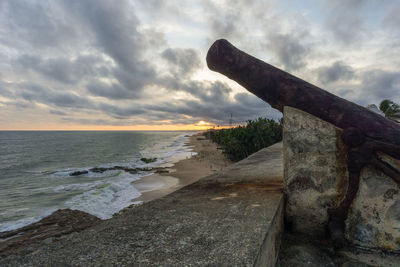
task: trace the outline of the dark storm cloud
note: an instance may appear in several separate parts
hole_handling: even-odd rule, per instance
[[[188,119],[172,118],[174,120],[168,121],[164,121],[160,122],[154,120],[150,117],[147,119],[136,118],[131,120],[127,119],[128,120],[123,120],[101,119],[86,119],[71,117],[65,117],[61,119],[63,122],[72,123],[77,123],[85,125],[105,125],[118,126],[141,125],[157,125],[155,126],[164,125],[171,125],[191,123],[192,124],[196,123],[197,121],[192,120],[194,121],[188,122]]]
[[[142,90],[144,86],[152,82],[156,77],[156,71],[150,62],[143,59],[143,54],[150,48],[155,47],[164,43],[163,34],[150,30],[143,33],[138,30],[140,23],[136,16],[132,5],[127,1],[119,1],[116,5],[114,1],[104,0],[99,1],[68,1],[66,6],[79,15],[78,19],[89,28],[94,37],[97,47],[113,59],[117,66],[112,73],[125,88],[124,89],[139,92]]]
[[[26,83],[20,85],[20,90],[16,94],[22,98],[27,101],[52,105],[56,107],[81,108],[91,108],[95,105],[92,102],[74,93],[68,92],[60,92],[49,89],[36,84]]]
[[[102,103],[98,105],[98,108],[103,111],[115,118],[120,118],[118,119],[129,117],[135,115],[145,114],[147,110],[139,106],[136,106],[124,107],[120,105],[114,105],[103,103]]]
[[[10,98],[14,98],[14,94],[9,90],[9,87],[11,87],[11,84],[4,82],[1,80],[0,81],[0,95],[4,97]]]
[[[382,21],[382,25],[386,30],[390,32],[390,39],[389,41],[392,47],[388,48],[390,49],[394,49],[392,48],[398,49],[399,46],[400,48],[400,15],[399,17],[400,11],[400,3],[398,2],[396,3],[392,3],[387,8],[386,6],[385,14]]]
[[[204,119],[215,122],[220,121],[230,114],[233,110],[237,108],[236,102],[229,99],[229,94],[232,90],[225,84],[221,82],[207,82],[189,81],[178,84],[177,90],[185,92],[191,95],[195,99],[188,99],[176,101],[172,103],[168,102],[155,105],[149,105],[148,108],[150,110],[173,114],[181,114],[197,118],[197,120]]]
[[[20,109],[29,108],[35,108],[37,104],[29,102],[13,101],[14,100],[5,102],[0,101],[0,104],[3,104],[5,106],[10,106],[15,107]]]
[[[168,48],[163,51],[161,55],[170,65],[173,68],[172,73],[176,76],[181,76],[185,77],[191,74],[202,66],[199,54],[196,50],[192,49]]]
[[[147,110],[159,111],[159,119],[172,119],[171,115],[182,114],[188,116],[193,117],[195,121],[202,120],[206,120],[213,123],[221,125],[228,125],[231,113],[233,115],[235,123],[242,123],[248,120],[263,116],[268,116],[277,119],[280,117],[279,111],[272,111],[272,108],[267,104],[255,96],[247,93],[240,93],[231,98],[232,90],[226,83],[218,81],[211,82],[209,81],[181,81],[175,80],[175,87],[171,89],[188,93],[192,98],[171,102],[147,106]],[[181,120],[187,123],[192,123],[193,119],[185,117]]]
[[[275,12],[269,12],[270,1],[264,1],[254,0],[247,2],[244,6],[243,2],[232,0],[222,1],[223,5],[217,5],[211,1],[205,1],[205,9],[209,16],[209,24],[211,40],[223,38],[230,39],[233,43],[250,51],[261,48],[266,51],[280,64],[284,66],[284,69],[289,71],[296,70],[306,66],[308,57],[312,51],[311,36],[308,29],[308,25],[300,14],[289,14],[291,20],[296,21],[290,24],[290,28],[281,26],[287,20],[277,19]],[[257,31],[262,34],[263,38],[257,38],[256,42],[249,41],[249,37]],[[281,14],[282,17],[288,14]]]
[[[400,101],[400,72],[395,72],[379,70],[371,70],[362,74],[361,85],[362,92],[366,100],[371,102],[366,104],[374,103],[378,103],[384,99],[392,99],[395,101]]]
[[[234,123],[243,123],[249,119],[254,119],[261,116],[266,116],[279,119],[280,113],[271,109],[269,105],[254,96],[247,93],[241,93],[236,95],[233,99],[228,96],[231,90],[226,84],[219,82],[210,82],[206,83],[198,82],[190,82],[189,85],[185,85],[186,92],[192,95],[195,99],[186,99],[172,102],[170,101],[162,102],[155,105],[132,105],[126,106],[119,104],[97,103],[71,92],[61,92],[35,84],[23,84],[19,85],[21,89],[17,92],[17,96],[23,99],[28,103],[40,103],[48,105],[53,108],[49,111],[52,114],[65,116],[68,115],[68,111],[76,111],[84,109],[88,110],[99,111],[112,118],[125,121],[107,125],[127,125],[131,123],[130,118],[137,118],[136,122],[143,120],[144,124],[158,123],[168,120],[173,124],[180,123],[193,123],[203,119],[219,125],[228,125],[232,113]],[[92,120],[88,120],[86,124],[96,124]],[[79,119],[74,121],[80,123]]]
[[[209,26],[210,36],[209,35],[211,41],[222,38],[229,39],[235,41],[240,41],[247,37],[249,32],[255,30],[255,26],[261,24],[267,31],[272,25],[267,25],[270,23],[269,2],[271,1],[259,0],[249,0],[245,2],[234,0],[217,1],[205,0],[202,2]]]
[[[45,48],[62,46],[68,44],[78,36],[75,25],[64,16],[56,16],[59,12],[57,2],[48,3],[47,1],[35,1],[33,0],[28,2],[23,0],[4,0],[0,2],[0,24],[2,25],[0,31],[0,39],[1,43],[20,48],[32,47],[36,49],[41,49]]]
[[[266,115],[269,109],[267,104],[246,93],[233,95],[233,91],[228,85],[221,82],[201,81],[192,80],[192,75],[203,66],[199,51],[186,48],[168,47],[163,34],[151,28],[143,26],[136,15],[135,7],[148,5],[149,11],[156,6],[159,15],[168,10],[176,10],[177,3],[156,0],[150,1],[133,2],[128,0],[89,0],[47,1],[35,0],[29,1],[5,0],[0,2],[0,53],[12,59],[9,63],[16,73],[21,73],[24,83],[9,84],[4,88],[0,83],[0,95],[25,105],[41,107],[46,104],[50,114],[66,116],[63,121],[82,123],[94,123],[111,125],[173,123],[193,123],[200,120],[206,120],[218,124],[227,124],[232,113],[235,122],[242,122],[248,119]],[[252,14],[260,14],[254,6],[243,16],[240,8],[242,4],[237,1],[231,1],[232,6],[225,12],[213,10],[211,25],[215,34],[238,37],[247,30],[245,20]],[[306,53],[299,36],[291,37],[282,34],[280,38],[276,37],[274,44],[283,48],[274,47],[273,52],[290,68],[296,68],[303,64],[302,55]],[[71,112],[92,115],[105,116],[94,121],[89,119],[71,118]],[[151,90],[167,91],[165,99],[151,99]],[[189,94],[188,98],[173,102],[169,99],[171,95],[183,92]],[[161,58],[161,66],[156,65],[150,58]],[[286,57],[285,52],[295,54],[292,60]],[[177,11],[173,14],[181,16],[181,12]],[[149,94],[143,91],[148,88]]]
[[[105,64],[106,62],[101,58],[93,56],[80,56],[74,59],[70,59],[61,57],[44,59],[36,55],[22,55],[17,60],[17,62],[21,67],[35,71],[51,79],[57,80],[62,83],[71,84],[75,84],[81,81],[85,77],[91,76],[89,77],[107,76],[108,72],[108,69]]]
[[[361,10],[365,1],[361,0],[343,0],[329,1],[325,1],[325,2],[328,15],[326,21],[326,27],[335,39],[345,44],[349,44],[359,40],[362,36],[364,32],[364,19],[361,14]]]
[[[48,78],[67,84],[75,84],[90,78],[113,76],[124,90],[135,92],[136,97],[145,86],[153,83],[157,75],[155,67],[143,56],[151,49],[165,43],[163,34],[150,29],[138,30],[140,24],[129,1],[118,1],[118,5],[113,1],[108,0],[92,1],[72,1],[56,1],[49,3],[41,1],[4,1],[0,4],[3,23],[0,27],[1,38],[8,38],[2,43],[8,45],[14,49],[21,43],[33,53],[19,56],[16,63],[24,68],[41,74]],[[41,50],[49,46],[57,50],[57,57],[48,56]],[[79,48],[87,49],[90,45],[90,55],[84,55],[80,54]],[[102,54],[113,60],[109,62],[103,58]]]
[[[324,84],[334,82],[341,80],[346,80],[350,79],[354,76],[354,72],[353,68],[340,61],[336,61],[330,66],[321,67],[317,69],[318,80]]]
[[[120,100],[130,98],[137,97],[137,92],[135,91],[128,90],[124,87],[117,83],[113,83],[109,84],[99,81],[94,81],[94,82],[87,84],[87,88],[90,93],[95,96],[98,96],[103,97],[109,99]]]
[[[67,115],[67,113],[57,110],[49,110],[49,113],[52,114],[56,115],[65,116]]]
[[[310,47],[302,43],[302,38],[293,34],[278,34],[272,33],[268,35],[268,43],[267,47],[273,51],[280,63],[284,65],[285,70],[290,71],[299,69],[305,66],[307,57],[310,52]]]
[[[396,31],[399,31],[400,19],[400,15],[399,17],[400,11],[400,3],[393,3],[393,4],[387,7],[383,20],[383,24],[388,27]]]
[[[89,119],[70,117],[65,117],[60,120],[67,123],[76,123],[84,125],[111,125],[116,126],[127,125],[126,123],[119,121],[108,120],[102,119]]]
[[[140,24],[128,1],[118,1],[118,5],[113,1],[106,0],[94,1],[76,1],[72,0],[62,3],[70,10],[76,12],[77,16],[81,23],[89,29],[90,34],[92,34],[99,48],[101,49],[118,63],[122,67],[131,70],[135,69],[135,65],[140,62],[140,53],[151,43],[150,39],[136,29]]]
[[[244,106],[247,108],[252,109],[256,109],[260,110],[265,109],[268,105],[264,101],[257,97],[251,94],[245,93],[237,93],[234,98],[238,103],[239,104]]]
[[[138,31],[140,24],[129,1],[118,1],[118,5],[113,1],[103,0],[99,1],[55,1],[50,4],[39,1],[24,2],[20,1],[9,1],[0,3],[2,18],[9,18],[0,28],[2,38],[9,37],[8,43],[15,48],[19,43],[18,38],[24,38],[22,45],[36,49],[29,49],[32,53],[19,55],[14,61],[16,67],[38,73],[44,78],[55,80],[66,85],[86,84],[87,92],[95,96],[100,96],[107,100],[135,100],[140,98],[140,94],[145,86],[154,84],[157,79],[157,73],[154,67],[144,56],[149,50],[165,43],[164,39],[162,34],[151,29]],[[121,119],[145,113],[143,109],[136,107],[124,107],[120,104],[109,104],[91,100],[76,88],[72,87],[70,92],[60,92],[59,88],[52,88],[39,85],[40,83],[30,82],[14,86],[14,94],[5,89],[0,92],[3,96],[18,98],[26,103],[40,103],[54,107],[50,110],[51,114],[63,115],[65,112],[54,108],[66,108],[76,110],[98,110],[111,117]],[[193,60],[198,65],[198,55],[191,50],[177,50],[177,64],[185,64],[185,71],[192,70],[189,60]],[[37,52],[36,48],[40,50],[49,46],[60,49],[56,57],[43,52]],[[68,35],[68,40],[73,42],[78,46],[68,43],[72,50],[62,51],[62,45],[67,39],[64,35]],[[78,45],[82,43],[90,46],[89,53],[82,54]],[[109,83],[104,82],[102,78],[109,78]],[[186,59],[187,54],[192,57]]]
[[[147,64],[144,62],[139,62],[130,72],[126,69],[120,67],[113,69],[113,75],[124,88],[125,90],[133,92],[131,94],[138,96],[143,91],[144,87],[153,84],[157,77],[154,69],[144,66]]]
[[[183,23],[187,23],[189,19],[187,17],[182,11],[181,13],[182,4],[180,0],[171,0],[167,1],[163,0],[148,0],[144,1],[135,1],[135,5],[139,6],[143,8],[147,11],[147,15],[151,16],[151,17],[156,19],[161,18],[165,18],[169,21],[174,20],[182,20]]]
[[[209,102],[224,102],[228,101],[229,93],[233,90],[226,84],[218,81],[214,82],[207,82],[205,81],[201,82],[195,81],[191,81],[186,83],[181,86],[181,90],[191,94],[194,97],[206,103]]]
[[[159,75],[155,83],[159,85],[160,87],[165,88],[171,91],[186,91],[191,94],[195,95],[199,93],[195,90],[191,84],[196,82],[190,80],[192,74],[199,70],[203,65],[200,59],[199,52],[193,49],[167,48],[162,52],[160,56],[167,62],[167,73],[163,75]],[[201,83],[206,81],[198,82],[197,83]]]
[[[100,111],[105,114],[114,118],[121,119],[145,113],[144,109],[140,107],[125,107],[120,104],[110,104],[99,102],[95,102],[71,92],[61,92],[46,88],[36,84],[25,83],[20,85],[21,90],[18,91],[17,95],[26,101],[33,103],[40,103],[50,105],[53,109],[49,113],[61,115],[65,114],[64,110],[55,110],[54,108],[67,108],[70,110],[79,110],[83,109],[96,111]],[[58,111],[61,113],[56,113]]]
[[[177,114],[181,114],[189,116],[194,118],[186,119],[186,122],[192,121],[205,120],[215,124],[224,125],[228,125],[232,113],[233,123],[243,123],[249,119],[254,119],[258,117],[264,117],[266,116],[278,119],[280,116],[279,112],[273,111],[266,102],[263,107],[254,108],[250,108],[238,102],[233,101],[217,102],[201,102],[198,100],[187,100],[185,101],[176,101],[173,103],[166,103],[159,105],[149,107],[153,110],[160,111],[164,113]]]
[[[246,93],[235,94],[234,100],[228,96],[231,90],[227,85],[218,81],[216,82],[191,82],[182,87],[182,90],[192,95],[193,99],[188,99],[148,106],[148,110],[159,111],[165,114],[181,114],[192,117],[196,120],[206,120],[215,124],[224,125],[228,125],[232,113],[234,123],[242,123],[248,120],[263,116],[267,116],[276,119],[280,119],[280,112],[273,110],[269,105],[253,95]],[[186,119],[186,122],[193,121],[193,119]]]
[[[211,21],[211,27],[214,36],[218,36],[218,38],[222,38],[229,39],[234,37],[240,33],[240,18],[238,14],[231,14],[233,13],[227,14],[225,13],[219,16],[215,15]]]

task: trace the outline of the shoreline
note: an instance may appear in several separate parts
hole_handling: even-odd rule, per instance
[[[193,151],[197,154],[189,158],[178,161],[171,167],[167,167],[160,173],[156,173],[143,177],[139,180],[132,182],[135,188],[139,190],[141,194],[139,197],[131,200],[132,204],[116,213],[109,219],[103,220],[95,216],[83,211],[67,209],[59,209],[50,215],[43,218],[39,221],[11,231],[0,232],[0,258],[9,255],[25,254],[35,250],[44,244],[49,244],[65,238],[75,232],[79,232],[83,230],[114,219],[127,210],[140,206],[134,202],[140,202],[145,203],[163,197],[197,181],[202,178],[210,175],[221,170],[225,167],[230,165],[231,163],[223,154],[221,150],[217,149],[217,145],[204,137],[202,132],[189,136],[189,140],[184,145],[191,146]]]
[[[168,172],[156,173],[145,177],[131,183],[139,190],[141,194],[138,198],[132,199],[132,202],[141,201],[144,203],[156,199],[160,198],[173,192],[181,188],[197,181],[202,178],[210,175],[230,165],[231,163],[218,148],[216,144],[205,138],[202,132],[189,136],[189,140],[184,144],[187,146],[191,146],[193,151],[197,153],[197,154],[189,158],[184,159],[177,162],[171,167],[167,168]],[[155,189],[153,185],[158,183],[162,183],[161,187]]]
[[[74,225],[68,229],[59,229],[58,233],[53,231],[61,225],[70,225],[75,221],[77,226],[81,225],[82,214],[75,211],[72,222],[64,220],[71,218],[68,212],[60,212],[60,220],[42,221],[43,228],[51,230],[44,233],[33,230],[26,238],[19,237],[7,241],[3,248],[0,243],[0,265],[27,265],[31,266],[54,265],[60,266],[69,265],[83,266],[94,265],[152,266],[165,265],[181,266],[196,263],[200,265],[254,265],[255,260],[271,259],[276,257],[269,257],[270,251],[276,254],[276,247],[279,243],[283,216],[283,206],[282,183],[278,178],[283,176],[282,144],[278,144],[261,151],[240,162],[233,164],[226,168],[172,193],[142,205],[132,205],[111,219],[100,221],[93,220],[93,224],[85,229],[75,229]],[[267,244],[267,254],[260,259],[260,252],[266,249]],[[200,153],[196,159],[203,165],[202,157]]]

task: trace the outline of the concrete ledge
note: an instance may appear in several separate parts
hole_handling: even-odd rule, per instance
[[[132,206],[112,218],[92,228],[68,236],[49,245],[45,244],[37,250],[24,256],[10,256],[0,260],[0,265],[43,265],[62,266],[66,265],[97,266],[112,265],[153,266],[180,266],[184,265],[201,266],[275,266],[278,254],[283,226],[283,210],[282,179],[283,175],[282,144],[277,144],[260,151],[240,162],[232,165],[220,173],[204,178],[199,181],[162,198],[139,206]]]

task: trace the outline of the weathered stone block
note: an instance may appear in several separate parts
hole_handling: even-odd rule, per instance
[[[336,182],[340,172],[338,168],[343,167],[343,162],[338,162],[337,158],[341,158],[336,155],[342,151],[338,149],[337,141],[340,134],[340,129],[305,112],[289,107],[284,107],[284,134],[283,138],[284,150],[284,189],[287,196],[286,215],[287,219],[292,225],[295,231],[305,233],[322,234],[328,218],[326,209],[336,203],[334,201],[337,197]]]
[[[284,107],[284,133],[283,137],[284,151],[284,191],[287,196],[286,211],[286,218],[296,232],[314,234],[324,234],[328,218],[327,208],[338,206],[347,190],[348,180],[346,161],[346,148],[340,137],[342,130],[305,112],[289,107]],[[397,184],[381,172],[371,167],[367,167],[362,170],[359,191],[351,207],[346,224],[346,238],[353,244],[366,247],[400,250],[400,196]],[[379,155],[396,168],[400,168],[400,162],[384,155]]]

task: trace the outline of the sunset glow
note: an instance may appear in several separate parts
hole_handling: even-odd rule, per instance
[[[51,130],[58,131],[199,131],[206,130],[212,128],[208,125],[190,124],[159,125],[133,125],[117,126],[93,125],[55,124],[36,124],[32,126],[27,125],[17,126],[9,125],[11,126],[6,126],[1,130],[6,130],[10,131],[13,130],[30,131],[34,130],[41,131]]]
[[[208,69],[205,60],[208,49],[216,39],[226,38],[237,47],[254,56],[339,96],[361,105],[376,104],[386,98],[400,103],[400,66],[397,59],[400,45],[399,17],[400,5],[397,1],[326,1],[304,0],[301,5],[294,1],[256,0],[249,3],[228,0],[216,1],[156,1],[118,0],[56,1],[52,2],[37,0],[28,1],[3,0],[0,11],[0,130],[174,130],[187,129],[196,130],[235,125],[262,117],[278,120],[282,114],[228,78]]]

